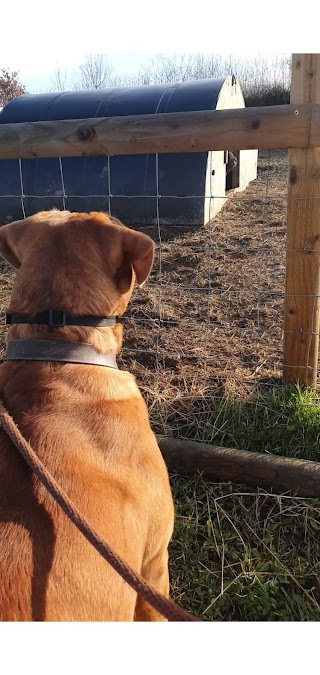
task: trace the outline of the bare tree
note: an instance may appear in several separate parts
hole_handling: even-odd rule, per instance
[[[263,105],[289,102],[290,80],[290,58],[285,55],[276,55],[272,58],[260,55],[252,60],[236,58],[232,55],[210,54],[197,53],[199,54],[188,54],[170,55],[158,54],[146,65],[142,67],[137,79],[139,84],[150,84],[165,83],[223,77],[233,74],[239,79],[248,105]]]
[[[221,76],[226,68],[221,55],[211,55],[199,53],[197,54],[175,54],[171,55],[157,54],[154,58],[150,59],[148,64],[142,67],[140,71],[139,80],[146,84],[153,84],[169,82],[175,82],[210,78]]]
[[[82,64],[79,65],[76,75],[76,86],[79,84],[82,89],[100,89],[112,85],[113,87],[115,79],[113,67],[104,54],[98,53],[96,54],[88,54]]]
[[[25,87],[20,83],[18,78],[19,74],[17,71],[9,71],[8,69],[2,68],[0,71],[0,106],[4,106],[8,102],[13,99],[21,95],[26,93]]]
[[[67,74],[66,70],[61,69],[58,65],[55,71],[49,76],[52,83],[53,91],[62,92],[66,91],[69,87],[68,88],[67,78]]]
[[[223,77],[234,74],[239,80],[243,90],[247,105],[265,105],[289,102],[290,80],[290,58],[285,55],[276,55],[272,58],[260,55],[251,60],[238,58],[233,55],[209,54],[200,53],[190,54],[161,54],[156,55],[140,68],[138,73],[117,75],[114,71],[113,66],[103,54],[89,54],[81,65],[77,69],[72,89],[97,89],[107,87],[122,87],[164,83],[171,83],[185,81]],[[55,81],[58,90],[64,90],[65,82],[59,72],[59,76]]]

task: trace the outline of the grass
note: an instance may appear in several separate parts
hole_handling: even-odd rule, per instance
[[[199,475],[191,480],[176,475],[171,478],[176,510],[176,521],[174,537],[170,549],[172,597],[203,620],[234,621],[318,621],[320,617],[320,565],[319,558],[320,500],[271,495],[262,491],[254,492],[235,485],[210,483]]]
[[[231,447],[320,462],[320,404],[319,393],[299,386],[292,387],[280,385],[260,387],[259,391],[245,399],[240,399],[196,396],[192,394],[171,400],[164,390],[161,396],[150,398],[149,409],[152,426],[156,433],[205,442],[220,446]]]
[[[298,386],[273,388],[271,393],[260,394],[247,401],[237,401],[231,402],[218,399],[214,401],[211,417],[207,421],[202,434],[202,440],[219,445],[269,453],[277,455],[307,459],[315,461],[320,460],[320,448],[319,444],[320,428],[320,416],[319,395],[315,392]]]
[[[172,474],[171,481],[176,509],[175,531],[170,550],[171,577],[173,597],[185,607],[204,620],[275,621],[318,621],[320,617],[320,568],[319,547],[320,525],[320,500],[293,497],[288,494],[276,495],[230,483],[213,483],[199,475],[191,479]],[[320,408],[318,393],[297,386],[293,387],[273,387],[271,392],[258,395],[254,400],[229,402],[216,399],[211,402],[211,415],[204,411],[202,416],[189,415],[187,436],[219,445],[319,461]]]
[[[176,524],[170,551],[172,590],[173,598],[205,621],[318,621],[320,617],[320,568],[319,547],[320,525],[320,500],[270,494],[229,483],[212,483],[199,475],[191,479],[172,474],[171,481],[176,509]],[[319,396],[316,392],[300,387],[275,387],[268,393],[259,395],[248,401],[212,400],[210,417],[207,413],[201,418],[189,415],[189,437],[219,445],[319,461],[320,410]]]

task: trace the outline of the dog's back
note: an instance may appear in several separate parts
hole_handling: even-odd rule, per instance
[[[139,572],[164,595],[169,595],[167,549],[173,526],[173,508],[167,472],[148,420],[147,410],[134,379],[129,373],[99,366],[71,364],[9,361],[0,366],[0,396],[37,454],[78,508],[97,531],[133,569]],[[50,620],[55,621],[105,621],[160,620],[159,616],[130,589],[80,534],[33,476],[4,432],[0,431],[0,618],[4,621]],[[114,314],[123,312],[132,293],[133,283],[124,254],[123,275],[119,275],[119,264],[105,263],[101,254],[101,269],[93,273],[93,285],[101,281],[94,297],[88,285],[90,273],[84,262],[82,279],[65,279],[66,271],[57,268],[58,280],[50,270],[51,286],[46,278],[38,278],[40,302],[33,282],[33,294],[25,290],[24,268],[29,260],[29,275],[35,272],[36,258],[42,259],[46,233],[49,239],[52,221],[57,215],[43,214],[37,219],[30,219],[32,230],[37,222],[43,225],[36,251],[12,242],[14,225],[0,229],[0,251],[13,263],[8,247],[21,265],[12,298],[10,312],[35,312],[44,310],[42,297],[46,286],[48,306],[61,306],[63,302],[67,311],[74,314]],[[119,350],[121,342],[121,327],[98,329],[73,328],[49,329],[43,326],[17,326],[10,329],[12,337],[71,339],[89,343],[100,353]],[[73,232],[87,233],[83,223],[89,223],[87,257],[92,246],[97,254],[105,229],[114,244],[109,256],[115,256],[115,249],[126,230],[108,220],[101,222],[96,214],[70,218]],[[62,215],[61,241],[68,240],[68,216]],[[75,290],[63,300],[63,288],[69,293],[73,282]],[[96,306],[89,300],[98,297]],[[130,264],[138,277],[132,259]],[[105,298],[100,292],[105,287]]]

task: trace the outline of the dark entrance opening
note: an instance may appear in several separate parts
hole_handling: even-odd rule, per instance
[[[234,189],[239,187],[240,160],[240,151],[227,151],[225,159],[226,167],[226,192]]]

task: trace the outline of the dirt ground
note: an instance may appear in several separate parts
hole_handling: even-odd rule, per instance
[[[174,425],[174,402],[183,399],[204,400],[215,396],[240,397],[249,396],[260,382],[272,382],[281,376],[287,180],[287,151],[264,151],[259,153],[258,179],[251,184],[244,193],[233,193],[225,206],[208,227],[198,229],[160,226],[160,243],[158,228],[152,226],[146,230],[157,242],[156,261],[152,275],[144,289],[137,289],[128,310],[124,336],[124,347],[120,360],[121,367],[127,367],[135,374],[155,417],[157,431],[168,431],[167,424]],[[0,305],[3,312],[8,303],[14,273],[2,262],[1,271]],[[0,357],[4,347],[5,328],[0,327]]]
[[[250,185],[244,193],[234,193],[222,210],[209,226],[197,230],[193,228],[161,228],[161,243],[156,229],[148,229],[158,244],[156,264],[151,278],[145,289],[137,290],[128,312],[122,361],[133,370],[146,392],[172,398],[194,395],[199,398],[225,395],[239,398],[250,394],[257,384],[273,381],[281,376],[285,249],[287,178],[287,151],[265,151],[259,153],[258,179]]]

